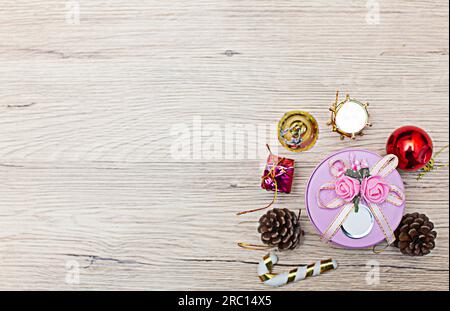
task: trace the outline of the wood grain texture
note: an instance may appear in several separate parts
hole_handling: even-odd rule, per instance
[[[449,142],[448,75],[448,2],[443,0],[399,1],[380,0],[380,24],[367,23],[366,1],[314,1],[232,0],[158,1],[121,0],[105,1],[80,0],[80,24],[66,23],[67,8],[62,0],[3,0],[0,10],[0,278],[1,290],[100,290],[265,290],[256,277],[256,265],[263,253],[237,249],[235,241],[258,242],[254,222],[260,214],[236,218],[235,211],[260,207],[272,198],[258,186],[264,159],[237,154],[244,146],[262,146],[261,137],[234,138],[220,137],[224,149],[231,150],[232,157],[176,160],[171,153],[174,141],[172,126],[185,123],[186,133],[194,133],[193,119],[200,117],[205,126],[223,130],[229,123],[274,126],[285,111],[300,109],[310,111],[320,123],[321,136],[314,149],[295,156],[279,148],[280,153],[296,159],[298,174],[292,194],[280,197],[278,206],[304,210],[303,196],[308,177],[321,158],[344,147],[366,148],[383,154],[387,136],[400,125],[413,124],[430,131],[437,150]],[[448,169],[439,169],[418,182],[413,174],[402,173],[406,185],[407,211],[424,211],[435,223],[438,231],[437,248],[429,257],[408,259],[392,248],[377,256],[366,250],[355,251],[332,248],[321,243],[304,212],[301,219],[307,235],[300,249],[282,254],[281,263],[290,267],[331,256],[341,264],[338,271],[279,290],[449,290],[449,179]],[[373,126],[361,140],[342,142],[327,130],[328,109],[337,88],[371,104]],[[380,262],[380,285],[367,285],[367,263],[372,258]],[[74,260],[80,265],[80,284],[68,284],[66,263]],[[449,158],[447,150],[437,160],[448,164]],[[192,150],[200,146],[193,139]]]

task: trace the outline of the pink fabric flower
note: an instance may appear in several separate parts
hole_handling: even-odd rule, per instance
[[[368,164],[367,160],[363,159],[361,162],[361,168],[369,168],[369,164]]]
[[[361,186],[361,194],[364,199],[368,202],[375,203],[373,204],[378,204],[382,203],[386,200],[388,196],[390,191],[390,187],[388,183],[380,176],[371,176],[363,180]]]
[[[360,184],[358,180],[345,175],[336,180],[335,185],[335,191],[338,197],[342,199],[347,202],[351,202],[354,198],[356,196],[360,193]]]
[[[352,170],[357,171],[359,171],[361,167],[360,164],[361,163],[357,160],[355,160],[352,165]]]
[[[356,159],[356,155],[353,153],[352,152],[349,156],[350,160],[350,168],[355,171],[359,171],[361,169],[360,165],[360,161]]]

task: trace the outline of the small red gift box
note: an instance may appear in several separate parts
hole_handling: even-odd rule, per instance
[[[268,157],[267,162],[262,179],[261,187],[269,191],[276,191],[287,194],[291,192],[294,174],[294,168],[295,162],[294,160],[270,154]]]

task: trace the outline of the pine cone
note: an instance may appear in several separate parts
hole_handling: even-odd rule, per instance
[[[262,216],[259,220],[258,232],[261,233],[261,239],[263,243],[272,246],[277,246],[279,250],[295,249],[298,245],[300,241],[300,237],[303,233],[299,222],[300,214],[298,216],[293,212],[285,208],[283,209],[274,208]]]
[[[398,247],[403,254],[413,256],[423,256],[429,254],[435,247],[435,240],[438,234],[434,230],[434,225],[427,216],[416,212],[417,213],[407,214],[403,216],[401,223],[395,232],[396,241],[394,242],[394,246]]]

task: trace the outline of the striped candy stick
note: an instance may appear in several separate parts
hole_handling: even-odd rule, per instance
[[[320,261],[307,265],[299,267],[288,272],[277,274],[272,273],[273,266],[278,263],[278,256],[272,252],[263,257],[263,259],[259,262],[258,269],[258,273],[259,277],[262,282],[267,285],[276,287],[285,285],[290,283],[294,283],[309,277],[317,276],[323,273],[337,268],[337,262],[331,259]]]

